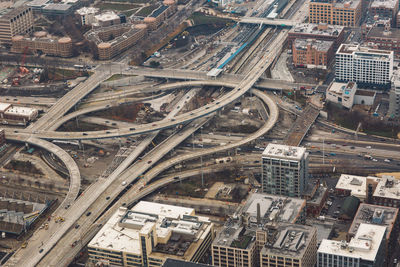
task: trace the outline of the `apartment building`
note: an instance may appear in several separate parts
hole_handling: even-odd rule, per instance
[[[392,85],[390,93],[389,104],[389,116],[392,118],[396,118],[400,117],[400,73],[396,72],[394,76],[393,77]]]
[[[0,43],[7,44],[11,44],[12,38],[17,35],[32,33],[33,29],[33,22],[34,24],[32,8],[25,6],[20,6],[12,9],[4,9],[0,10]]]
[[[358,87],[390,88],[393,71],[393,61],[394,55],[393,51],[379,50],[352,44],[342,44],[336,53],[336,68],[335,72],[337,81],[344,82],[352,81],[357,83]]]
[[[202,258],[209,249],[214,237],[213,223],[206,217],[196,216],[194,209],[143,201],[141,201],[130,210],[122,207],[117,211],[90,242],[88,246],[89,262],[96,264],[102,264],[114,266],[146,266],[151,267],[162,266],[166,259],[169,258],[197,262]]]
[[[317,245],[317,232],[316,228],[310,226],[291,224],[286,224],[282,223],[274,227],[267,228],[267,231],[262,231],[265,235],[264,240],[266,241],[262,246],[260,253],[260,267],[291,267],[295,266],[302,267],[314,267],[316,263]],[[261,236],[260,232],[257,236]]]
[[[339,0],[335,1],[331,0],[311,0],[309,7],[309,23],[325,23],[333,25],[352,26],[358,26],[361,19],[362,1],[360,0]]]
[[[400,180],[396,179],[391,176],[383,176],[382,178],[378,178],[376,186],[372,196],[372,200],[369,202],[377,205],[393,207],[400,208]]]
[[[378,267],[383,266],[385,253],[385,235],[386,227],[383,226],[361,223],[354,237],[348,243],[345,240],[339,241],[323,239],[320,245],[317,254],[317,267],[340,267],[344,266],[353,267],[365,266],[374,267]]]
[[[373,47],[382,50],[393,51],[395,56],[398,57],[400,56],[400,29],[396,28],[391,28],[387,26],[383,27],[377,27],[375,26],[370,29],[366,35],[365,42],[369,47]]]
[[[262,192],[270,194],[294,197],[301,197],[306,187],[308,176],[308,153],[305,148],[274,144],[269,143],[262,155]]]
[[[334,56],[334,41],[325,41],[309,39],[302,39],[298,38],[293,42],[292,51],[293,64],[298,67],[317,68],[322,69],[326,69]]]
[[[306,210],[306,201],[303,199],[277,196],[273,195],[253,193],[249,198],[244,206],[228,219],[223,228],[217,235],[212,245],[211,253],[213,266],[233,267],[237,266],[248,267],[260,266],[260,250],[265,243],[267,236],[271,236],[266,233],[267,229],[274,229],[284,223],[294,223],[301,224],[305,222]]]

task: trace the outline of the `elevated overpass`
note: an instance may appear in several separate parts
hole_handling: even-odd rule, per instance
[[[288,27],[292,27],[296,25],[298,23],[294,21],[286,19],[270,19],[266,18],[250,17],[244,17],[240,19],[240,23],[247,24],[267,25],[272,26]]]

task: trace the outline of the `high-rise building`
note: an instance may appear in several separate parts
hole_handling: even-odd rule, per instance
[[[309,23],[325,23],[334,25],[351,26],[358,26],[361,18],[362,0],[339,0],[335,1],[331,0],[311,0],[309,7]]]
[[[146,266],[151,267],[162,266],[167,258],[178,259],[188,261],[198,262],[205,254],[209,249],[212,242],[214,234],[213,225],[207,217],[196,216],[194,209],[156,203],[142,201],[130,210],[121,207],[110,219],[90,242],[88,246],[89,261],[93,263],[106,264],[114,266]]]
[[[364,266],[373,267],[378,267],[383,266],[385,255],[385,235],[386,227],[383,226],[361,223],[358,228],[357,232],[353,238],[348,243],[345,240],[339,241],[323,239],[319,247],[318,252],[317,267],[343,267],[341,266],[354,267]]]
[[[13,36],[30,33],[33,31],[33,13],[31,7],[24,6],[20,6],[13,9],[6,9],[0,10],[0,43],[10,44]]]
[[[294,197],[301,197],[306,187],[308,176],[308,153],[305,148],[274,144],[269,144],[262,154],[262,190],[264,193]]]
[[[393,61],[394,55],[393,51],[379,50],[352,44],[342,44],[336,53],[336,80],[340,82],[346,82],[351,81],[356,82],[359,87],[367,86],[369,87],[373,86],[386,88],[391,86],[391,81],[393,73]]]
[[[391,118],[396,118],[400,117],[400,75],[397,73],[393,78],[393,80],[391,89],[390,93],[389,110],[389,116],[393,117]]]

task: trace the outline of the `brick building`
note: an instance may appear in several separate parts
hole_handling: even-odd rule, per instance
[[[390,51],[394,51],[395,56],[398,57],[400,56],[400,28],[380,27],[372,27],[367,33],[365,38],[365,42],[369,46],[379,49]]]
[[[326,69],[330,63],[334,55],[335,49],[334,51],[333,41],[325,41],[309,39],[298,39],[293,42],[292,49],[293,65],[310,68],[317,68]]]
[[[362,1],[358,0],[347,1],[341,0],[336,1],[330,0],[311,0],[309,7],[309,23],[325,23],[333,25],[352,26],[358,26],[361,19]]]
[[[344,40],[344,26],[336,25],[329,25],[325,23],[315,24],[311,24],[305,23],[307,24],[300,24],[293,27],[288,33],[288,43],[291,48],[294,40],[298,38],[303,39],[314,39],[324,41],[334,41],[334,49],[336,50]]]
[[[71,38],[67,37],[58,38],[47,34],[46,32],[40,31],[41,32],[36,32],[31,36],[25,36],[18,35],[13,37],[12,40],[11,52],[18,53],[24,53],[26,48],[31,52],[37,53],[40,52],[49,55],[63,57],[71,57],[73,54],[73,46]]]
[[[396,18],[399,8],[399,0],[373,0],[371,3],[369,10],[370,10],[370,15],[373,16],[377,16],[377,17],[390,19],[393,27],[396,26]]]

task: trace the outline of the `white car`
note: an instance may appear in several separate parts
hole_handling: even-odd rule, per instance
[[[392,161],[389,159],[385,159],[384,162],[390,163]]]
[[[375,159],[372,159],[372,161],[377,162],[379,160]]]
[[[367,149],[371,149],[371,146],[366,146]]]

